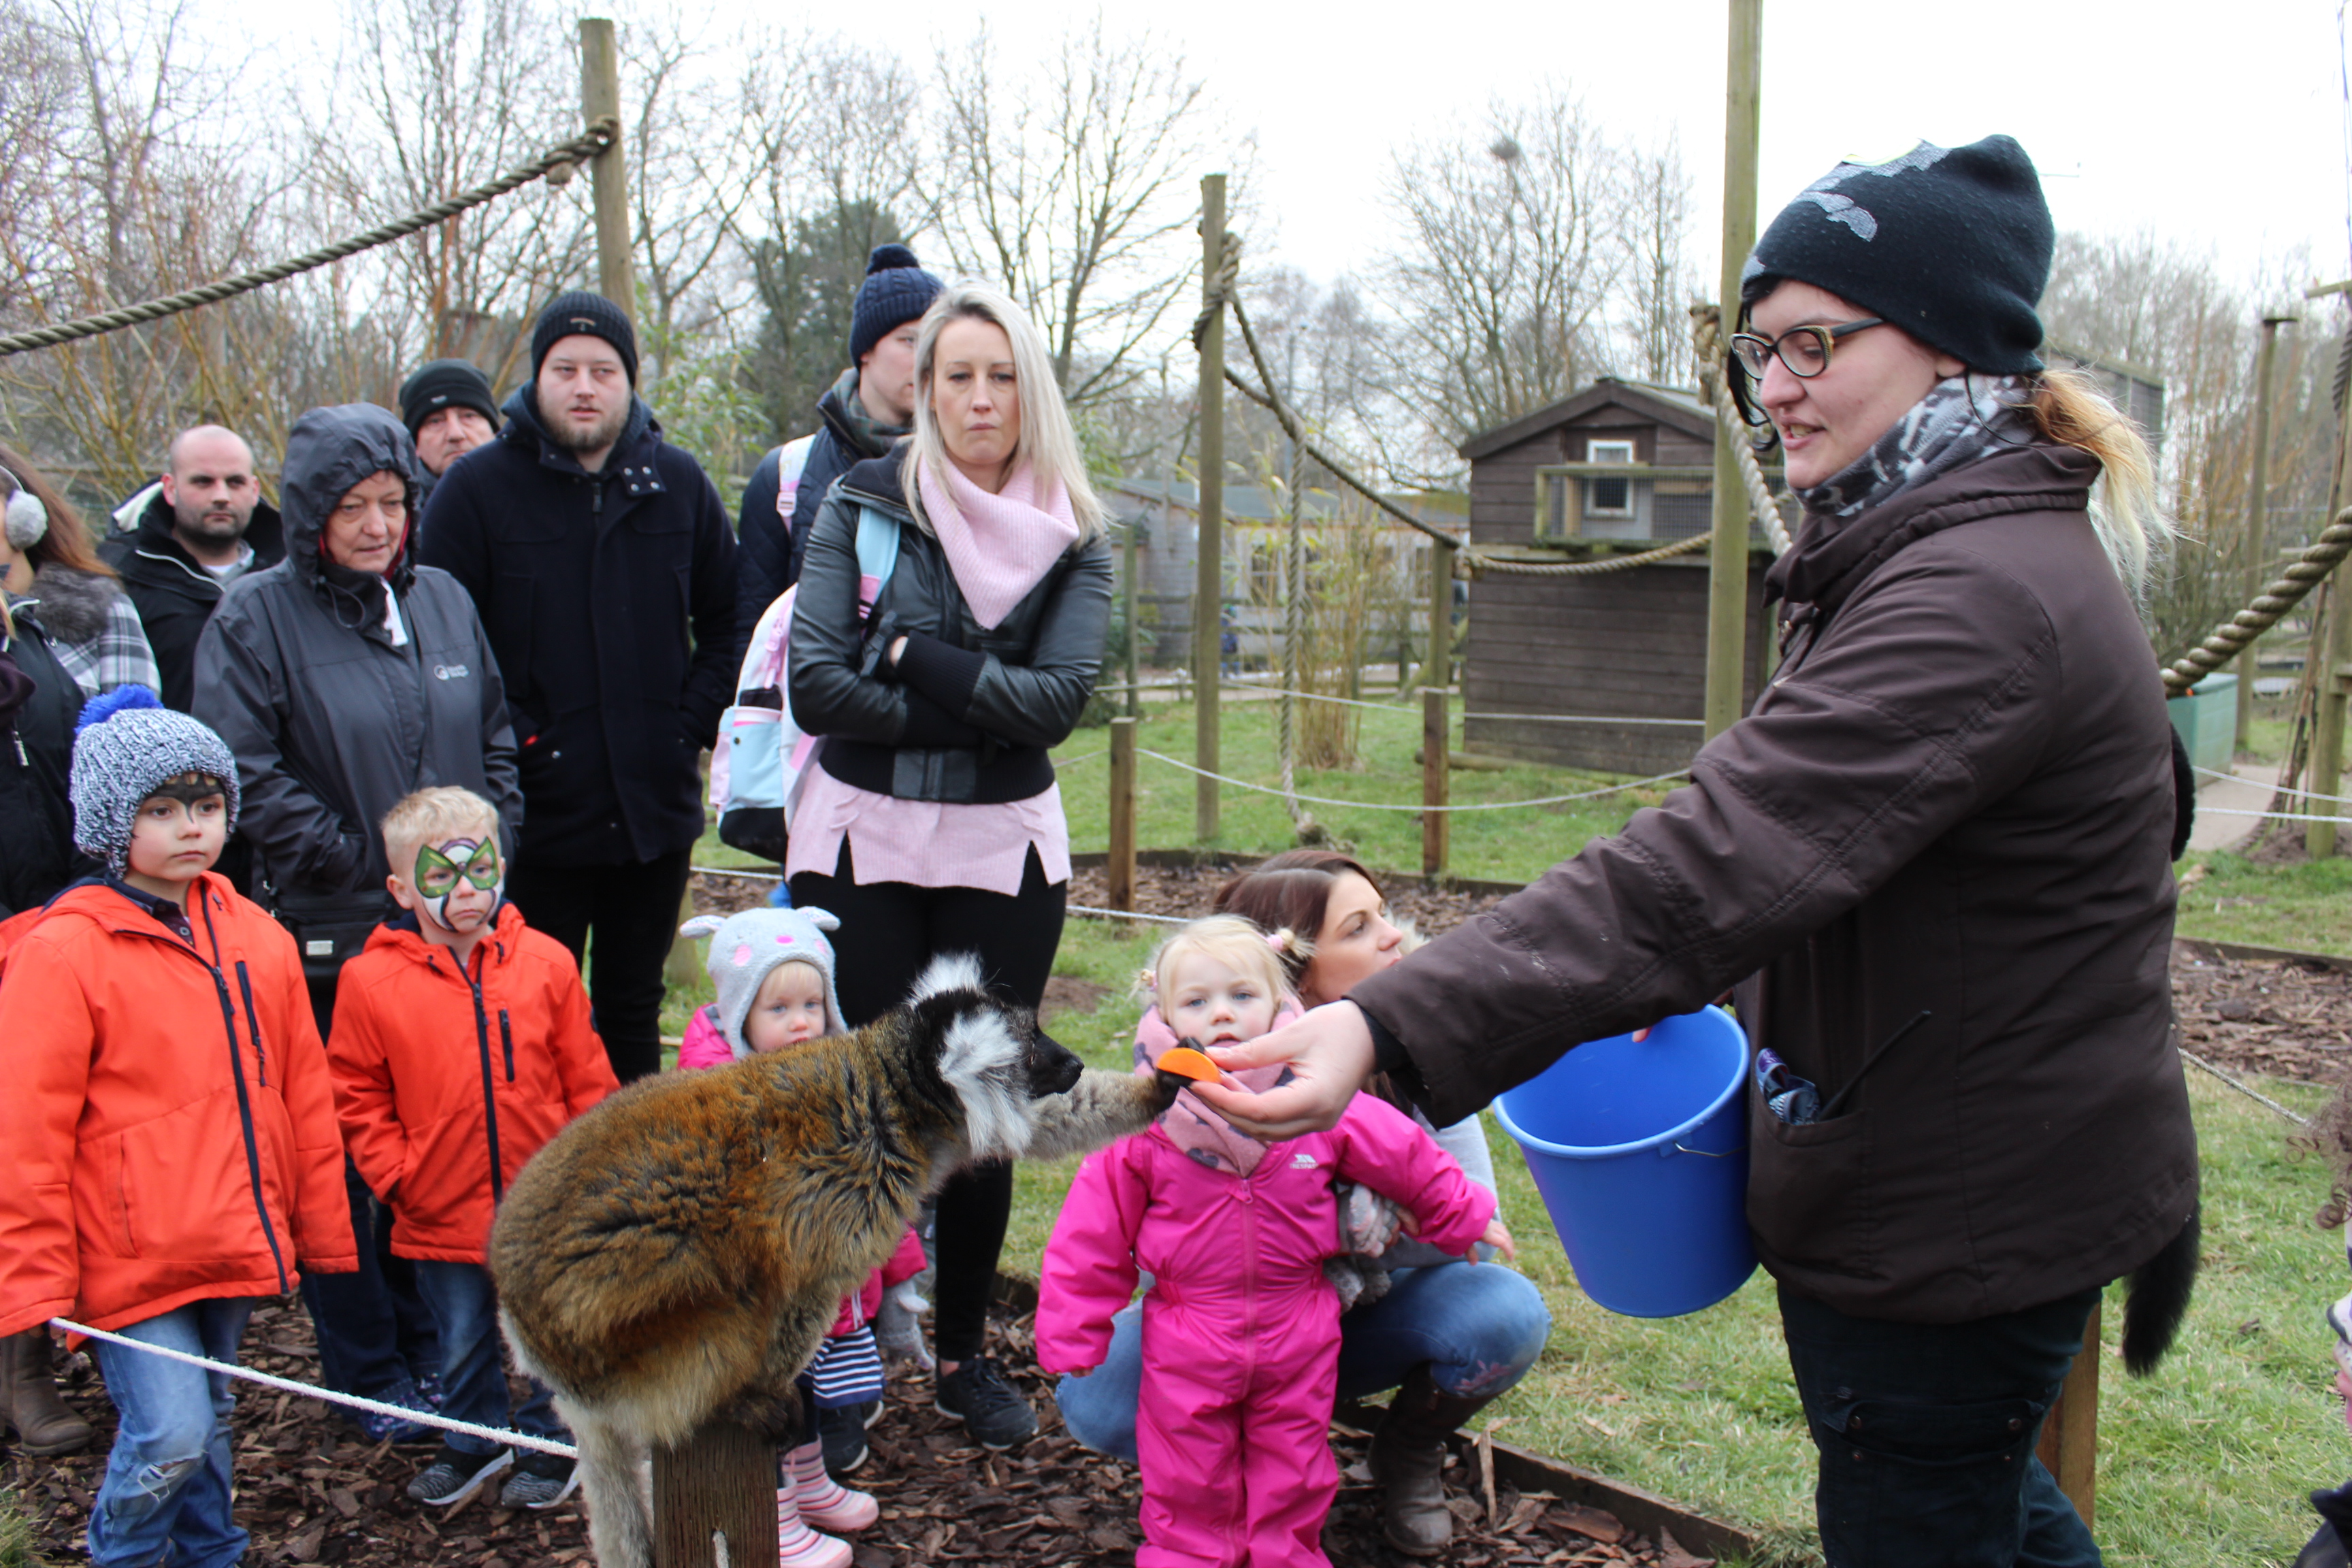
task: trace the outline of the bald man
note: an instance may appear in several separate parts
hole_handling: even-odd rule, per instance
[[[162,675],[165,705],[183,712],[191,709],[196,639],[228,584],[249,571],[269,566],[285,556],[282,527],[276,510],[262,500],[251,448],[237,434],[215,425],[184,430],[171,444],[163,481],[130,520],[130,529],[109,536],[100,553],[118,571],[140,615]]]

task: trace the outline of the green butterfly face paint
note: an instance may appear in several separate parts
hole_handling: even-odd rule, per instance
[[[427,918],[445,930],[457,933],[478,929],[496,910],[502,896],[503,866],[495,835],[480,839],[455,838],[419,847],[413,872],[413,883]],[[462,897],[461,889],[488,894],[486,901]],[[453,896],[464,906],[453,916],[447,909]]]

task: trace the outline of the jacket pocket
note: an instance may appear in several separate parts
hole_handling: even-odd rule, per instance
[[[152,1260],[232,1258],[267,1250],[259,1231],[258,1201],[234,1089],[225,1089],[115,1136],[110,1161],[116,1172],[125,1256]],[[266,1170],[269,1157],[264,1149],[260,1162]]]
[[[1747,1215],[1759,1241],[1776,1264],[1859,1279],[1881,1277],[1873,1175],[1873,1145],[1867,1111],[1855,1110],[1823,1122],[1785,1123],[1751,1093],[1749,1107],[1750,1174]]]

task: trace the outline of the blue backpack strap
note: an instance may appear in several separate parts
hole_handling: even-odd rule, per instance
[[[899,524],[896,519],[870,505],[860,504],[856,546],[860,575],[876,579],[877,597],[881,585],[887,583],[895,568],[899,544]]]

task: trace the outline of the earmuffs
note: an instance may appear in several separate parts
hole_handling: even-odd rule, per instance
[[[47,530],[47,515],[44,504],[15,473],[0,466],[0,478],[5,478],[13,489],[5,504],[5,538],[11,549],[18,552],[28,551],[44,538]]]

